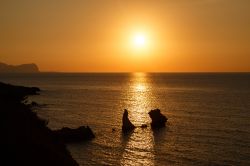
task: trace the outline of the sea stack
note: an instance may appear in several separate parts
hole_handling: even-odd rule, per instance
[[[123,115],[122,123],[123,123],[122,127],[122,131],[124,132],[128,132],[134,129],[135,127],[130,121],[128,117],[128,113],[127,109],[125,109]]]
[[[148,113],[152,121],[151,123],[151,127],[154,128],[158,128],[165,127],[165,124],[167,120],[167,117],[162,114],[161,115],[160,109],[155,109],[153,110],[152,110]]]

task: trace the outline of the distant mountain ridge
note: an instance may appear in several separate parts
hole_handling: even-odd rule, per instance
[[[37,65],[33,63],[29,64],[14,65],[10,65],[3,63],[0,62],[0,73],[35,73],[39,72],[39,69]]]

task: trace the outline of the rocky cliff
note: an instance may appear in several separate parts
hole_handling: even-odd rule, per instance
[[[39,69],[37,65],[33,63],[31,64],[25,64],[19,65],[13,66],[15,65],[10,65],[3,63],[0,62],[0,73],[34,73],[39,72]]]

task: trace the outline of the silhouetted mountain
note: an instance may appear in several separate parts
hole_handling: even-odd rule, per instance
[[[33,63],[31,64],[25,64],[19,65],[13,66],[15,65],[10,65],[3,63],[0,62],[0,73],[32,73],[39,72],[39,69],[37,65]]]

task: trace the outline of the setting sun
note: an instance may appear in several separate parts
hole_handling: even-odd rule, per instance
[[[145,46],[146,42],[145,36],[142,34],[136,34],[134,37],[133,42],[135,47],[141,47]]]

